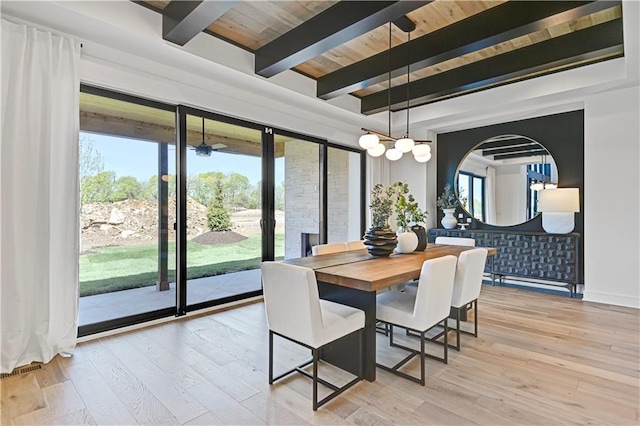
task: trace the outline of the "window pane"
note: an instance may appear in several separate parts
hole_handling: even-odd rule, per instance
[[[458,180],[458,195],[461,202],[461,206],[470,213],[472,213],[472,209],[470,206],[469,193],[470,195],[470,176],[466,174],[460,173]]]
[[[79,325],[82,326],[175,306],[175,286],[169,283],[174,280],[169,270],[175,257],[175,231],[167,224],[175,222],[175,185],[174,112],[82,92],[80,96],[80,155],[79,159],[81,211],[81,232]]]
[[[480,177],[474,176],[473,179],[473,216],[478,219],[484,221],[484,179]]]

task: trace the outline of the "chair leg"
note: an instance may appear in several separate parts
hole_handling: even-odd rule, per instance
[[[445,318],[443,322],[444,324],[444,353],[443,360],[444,364],[448,364],[448,318]]]
[[[318,367],[319,349],[312,349],[313,359],[313,411],[317,411],[318,407]]]
[[[364,356],[363,345],[363,339],[364,329],[363,329],[359,331],[358,335],[359,361],[358,377],[361,381],[363,378],[364,368],[363,364],[364,364],[363,354]]]
[[[270,329],[269,332],[269,384],[272,385],[273,383],[273,333]]]
[[[478,334],[478,301],[477,299],[473,301],[472,301],[467,305],[465,306],[471,306],[471,307],[474,311],[474,326],[473,332],[461,329],[460,328],[460,333],[464,334],[471,335],[477,338]]]
[[[460,352],[460,308],[456,308],[456,350]]]
[[[426,331],[422,331],[421,334],[420,356],[421,360],[421,378],[420,383],[423,387],[425,384],[425,359],[426,361],[425,352],[425,337]]]
[[[478,299],[477,299],[473,302],[474,308],[474,337],[478,338]]]

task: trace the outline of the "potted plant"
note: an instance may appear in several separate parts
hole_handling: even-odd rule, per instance
[[[393,186],[385,187],[381,184],[376,184],[373,188],[371,194],[371,204],[369,205],[372,216],[372,226],[364,235],[364,245],[372,256],[389,256],[393,251],[397,244],[397,239],[396,235],[389,226],[388,220],[393,211],[394,197],[394,190]]]
[[[417,250],[425,250],[427,241],[425,228],[418,224],[423,222],[428,213],[421,211],[412,194],[409,193],[409,189],[407,183],[397,182],[392,186],[396,192],[396,201],[394,206],[394,210],[396,215],[396,223],[398,227],[398,251],[402,253],[411,252]],[[414,226],[410,226],[413,222]]]
[[[460,202],[455,194],[452,191],[451,186],[448,182],[444,188],[443,193],[438,197],[436,205],[443,210],[444,216],[441,221],[442,226],[446,229],[451,229],[455,228],[457,224],[457,220],[454,216],[455,210],[460,204]]]

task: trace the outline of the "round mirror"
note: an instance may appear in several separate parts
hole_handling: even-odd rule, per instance
[[[534,218],[538,213],[537,206],[539,190],[557,187],[558,175],[556,163],[544,146],[533,139],[520,135],[498,135],[485,140],[476,145],[461,161],[456,172],[456,192],[461,204],[467,215],[487,224],[497,226],[512,226],[521,224]]]

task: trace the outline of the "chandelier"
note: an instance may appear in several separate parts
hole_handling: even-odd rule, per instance
[[[432,141],[414,141],[409,135],[409,124],[410,98],[409,94],[410,72],[410,30],[407,30],[407,54],[406,113],[406,133],[400,138],[396,139],[391,136],[391,52],[392,45],[391,38],[391,23],[389,23],[389,59],[388,82],[388,123],[389,129],[387,135],[367,129],[362,128],[366,133],[359,138],[359,144],[361,148],[366,149],[368,154],[373,157],[378,157],[384,154],[388,160],[393,161],[399,160],[406,153],[411,152],[417,162],[424,163],[428,161],[431,157],[431,148],[429,144]],[[412,28],[415,29],[415,23]]]

